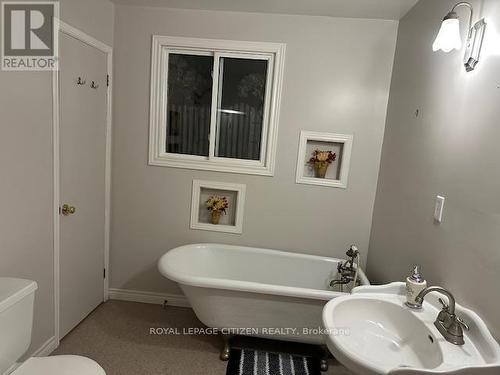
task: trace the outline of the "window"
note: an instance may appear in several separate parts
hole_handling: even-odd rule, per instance
[[[277,135],[277,128],[284,53],[284,44],[243,42],[154,36],[152,51],[150,142],[149,164],[153,165],[252,174],[273,175]]]

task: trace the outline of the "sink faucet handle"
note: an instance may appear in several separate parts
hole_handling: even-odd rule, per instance
[[[470,329],[469,325],[460,317],[458,316],[456,316],[456,320],[465,330],[469,331]]]

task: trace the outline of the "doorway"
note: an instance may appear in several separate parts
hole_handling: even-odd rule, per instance
[[[109,77],[111,65],[111,48],[75,29],[61,22],[59,39],[60,54],[59,71],[54,73],[54,100],[56,119],[54,126],[55,214],[55,241],[56,337],[57,341],[68,333],[102,302],[107,299],[107,268],[109,248],[110,132],[111,117]]]

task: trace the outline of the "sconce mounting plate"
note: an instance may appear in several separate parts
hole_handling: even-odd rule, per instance
[[[486,28],[486,23],[484,18],[474,24],[471,30],[470,36],[468,40],[464,57],[464,65],[467,72],[474,70],[479,61],[479,57],[480,55]]]

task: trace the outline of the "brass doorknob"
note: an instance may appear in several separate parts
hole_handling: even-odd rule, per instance
[[[73,206],[67,205],[69,204],[64,204],[61,209],[61,213],[66,216],[73,214],[76,212],[76,208]]]

